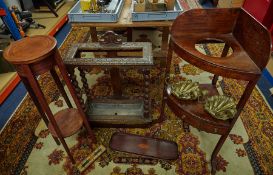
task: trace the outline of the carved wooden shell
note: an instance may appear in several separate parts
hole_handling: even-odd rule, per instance
[[[185,100],[195,100],[199,97],[202,96],[202,92],[200,88],[199,87],[199,83],[197,82],[193,82],[190,80],[185,80],[187,81],[182,81],[178,83],[172,85],[171,88],[171,93],[177,97],[177,98]]]
[[[237,111],[236,108],[236,103],[234,99],[230,97],[222,95],[218,95],[210,97],[206,100],[206,101],[204,105],[205,110],[214,117],[218,119],[225,120],[232,118],[233,118]]]

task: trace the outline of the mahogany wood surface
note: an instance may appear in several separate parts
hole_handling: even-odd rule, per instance
[[[269,50],[271,50],[271,36],[267,29],[260,23],[257,21],[244,10],[242,8],[242,11],[238,17],[237,20],[236,24],[233,30],[233,34],[234,36],[243,48],[244,50],[257,66],[262,70],[267,64],[269,59],[268,59],[270,54]],[[251,41],[248,40],[251,39]]]
[[[54,117],[57,123],[57,124],[61,131],[62,136],[64,137],[68,137],[76,133],[82,127],[83,121],[79,112],[77,109],[70,108],[59,111],[54,116]],[[52,135],[57,137],[57,133],[56,133],[52,123],[49,123],[48,128]]]
[[[248,99],[269,59],[271,47],[271,42],[269,33],[266,28],[257,21],[244,10],[239,8],[232,9],[193,9],[185,12],[178,17],[174,22],[171,29],[171,37],[167,59],[166,82],[164,93],[164,100],[162,104],[163,110],[166,102],[172,111],[185,122],[201,130],[211,133],[221,134],[221,136],[211,156],[212,174],[216,174],[216,157],[243,109]],[[167,89],[173,50],[179,56],[188,62],[199,68],[209,72],[215,74],[211,86],[204,85],[209,91],[209,96],[216,94],[215,86],[219,75],[224,77],[249,81],[236,107],[237,111],[233,119],[224,121],[216,119],[211,116],[204,110],[202,105],[196,101],[190,101],[180,100],[170,94],[167,93]],[[204,43],[209,43],[210,40],[217,43],[224,42],[225,44],[222,54],[220,58],[214,57],[210,55],[205,55],[196,50],[195,44]],[[230,46],[234,52],[231,55],[227,55]]]
[[[161,139],[151,138],[137,135],[122,133],[114,133],[111,138],[110,143],[110,148],[114,150],[119,151],[141,155],[147,157],[151,157],[160,159],[173,160],[178,158],[178,147],[176,143],[174,142],[169,141]]]
[[[270,42],[269,33],[265,27],[263,26],[242,9],[238,8],[232,9],[198,9],[190,10],[180,15],[180,17],[176,19],[171,29],[171,33],[173,48],[182,58],[204,70],[208,71],[215,74],[231,78],[246,80],[251,80],[260,76],[261,70],[267,64],[270,52]],[[203,40],[209,40],[211,39],[216,39],[221,40],[231,47],[233,49],[233,53],[229,56],[222,58],[211,57],[198,52],[194,47],[195,44]],[[259,42],[253,43],[254,40]],[[208,20],[204,20],[205,17]]]
[[[56,46],[57,43],[55,39],[52,37],[45,36],[41,35],[36,35],[38,36],[28,37],[24,38],[18,41],[14,42],[11,43],[10,46],[5,49],[4,54],[5,59],[11,63],[16,64],[29,64],[43,59],[49,56],[52,52]]]
[[[221,134],[225,134],[226,133],[228,128],[230,127],[231,123],[229,120],[221,120],[213,118],[210,114],[205,111],[202,103],[197,100],[181,100],[172,95],[171,95],[167,97],[167,103],[170,108],[176,115],[189,124],[201,130],[211,133]],[[200,88],[208,90],[209,92],[208,96],[218,95],[217,89],[213,85],[205,84],[201,84]],[[184,110],[179,110],[182,109]]]

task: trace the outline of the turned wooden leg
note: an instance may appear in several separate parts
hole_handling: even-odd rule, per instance
[[[150,71],[146,69],[143,70],[144,82],[144,116],[145,118],[149,118],[150,114],[150,100],[149,93],[150,77]]]
[[[212,84],[213,85],[215,86],[218,80],[219,76],[218,75],[214,75],[213,77]]]
[[[113,96],[116,98],[120,98],[122,97],[122,93],[121,80],[120,75],[119,68],[111,68],[110,70],[111,82],[113,89]]]
[[[229,132],[226,134],[221,136],[221,137],[217,143],[217,144],[213,151],[211,158],[211,174],[214,175],[216,173],[216,169],[217,163],[216,161],[217,155],[222,147],[225,141],[228,136]]]
[[[67,95],[67,93],[66,93],[64,88],[56,72],[55,68],[54,68],[50,70],[50,72],[57,86],[66,102],[69,108],[72,108],[72,105]]]
[[[42,91],[37,81],[34,77],[34,75],[28,65],[22,65],[27,75],[27,79],[29,80],[30,85],[33,89],[34,94],[35,92],[36,97],[40,103],[42,108],[44,109],[48,117],[50,122],[54,128],[55,131],[62,144],[68,155],[72,163],[75,164],[75,161],[64,139],[61,132],[53,115],[49,107]]]
[[[249,81],[242,96],[241,97],[236,107],[237,108],[237,112],[232,120],[231,125],[229,129],[226,133],[225,135],[222,135],[217,144],[212,154],[211,159],[211,163],[212,169],[211,173],[214,174],[216,173],[216,159],[217,155],[219,152],[229,134],[234,125],[238,118],[245,105],[251,94],[258,80],[259,79],[257,79],[253,81]]]
[[[66,83],[69,90],[76,105],[80,113],[83,120],[83,122],[88,133],[94,142],[96,142],[96,140],[95,136],[92,131],[87,119],[86,115],[82,108],[81,104],[78,98],[77,97],[76,92],[72,84],[70,79],[69,78],[68,73],[60,55],[58,51],[56,49],[55,58],[56,62],[58,66],[62,76],[63,76],[63,78]]]
[[[122,90],[121,81],[122,81],[120,76],[120,72],[119,68],[114,67],[110,69],[111,82],[113,90],[113,96],[116,98],[121,98],[122,96]],[[112,58],[118,57],[117,56],[117,52],[115,51],[111,51],[107,52],[107,57]]]
[[[77,99],[79,100],[81,107],[85,113],[87,111],[86,104],[85,106],[84,101],[82,97],[82,93],[81,89],[78,84],[78,80],[77,82],[75,72],[74,68],[68,68],[69,78],[70,76],[71,82],[76,92]]]
[[[92,42],[98,42],[97,31],[96,32],[96,27],[90,27],[90,31]]]
[[[165,114],[165,109],[167,97],[167,88],[169,81],[170,70],[172,59],[173,53],[172,44],[170,41],[169,46],[169,48],[166,60],[165,62],[167,63],[166,66],[165,74],[164,77],[163,81],[164,81],[163,93],[161,107],[161,112],[159,121],[164,121],[166,119]]]
[[[132,42],[132,29],[133,28],[129,27],[127,29],[127,42]]]
[[[226,44],[225,44],[222,52],[221,57],[226,57],[228,53],[230,46]],[[219,77],[218,75],[214,75],[212,82],[212,85],[216,85],[217,82]]]
[[[21,77],[20,75],[20,77],[26,88],[30,96],[34,103],[37,108],[37,109],[46,125],[47,127],[49,122],[39,102],[36,97],[36,96],[33,91],[33,90],[30,85],[28,81],[25,77]],[[57,145],[60,145],[60,143],[58,139],[59,138],[57,138],[52,135],[52,136],[55,141]]]
[[[90,91],[86,76],[85,71],[83,68],[78,67],[79,73],[80,71],[81,81],[82,81],[84,90],[86,95],[89,101],[90,99],[91,101],[91,91]]]
[[[168,47],[169,33],[169,27],[163,27],[162,37],[162,41],[161,50],[163,51],[167,51]]]

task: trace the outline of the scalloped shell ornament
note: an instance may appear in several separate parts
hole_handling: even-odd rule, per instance
[[[177,83],[171,85],[171,93],[178,98],[184,100],[195,100],[202,96],[206,95],[207,93],[207,91],[205,90],[201,90],[198,82],[192,82],[191,80],[187,80],[185,81],[181,81]]]
[[[223,95],[214,95],[216,96],[209,97],[206,101],[204,105],[204,109],[211,115],[216,119],[225,120],[232,118],[233,118],[237,111],[236,108],[236,103],[234,99],[230,97]]]

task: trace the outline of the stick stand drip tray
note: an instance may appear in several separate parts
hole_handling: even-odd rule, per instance
[[[178,147],[176,143],[174,142],[169,141],[161,139],[158,139],[141,136],[131,134],[119,133],[114,133],[112,136],[110,143],[110,148],[114,150],[124,152],[136,154],[148,157],[158,158],[159,159],[174,160],[178,158]]]
[[[88,109],[87,113],[89,121],[92,123],[100,124],[131,125],[143,125],[148,124],[152,122],[152,118],[150,117],[145,118],[144,115],[144,105],[143,100],[139,100],[119,99],[95,99],[97,100],[92,100],[92,102],[88,102]]]

